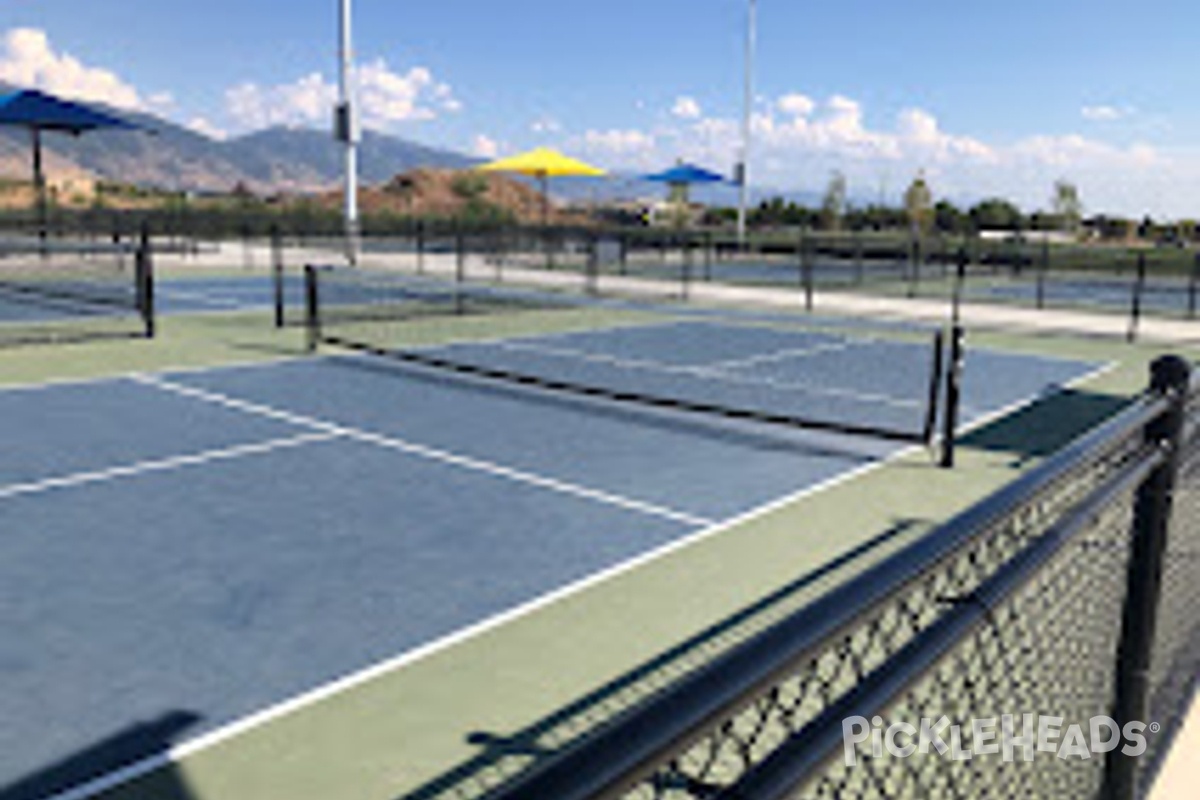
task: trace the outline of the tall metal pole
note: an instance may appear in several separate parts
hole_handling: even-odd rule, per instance
[[[358,157],[357,149],[359,134],[355,106],[355,88],[351,25],[351,0],[340,0],[339,33],[339,101],[336,124],[336,137],[344,144],[344,216],[346,257],[350,264],[357,264],[359,251],[358,182]]]
[[[739,187],[739,204],[737,222],[737,236],[739,247],[744,249],[746,237],[751,131],[753,107],[753,68],[756,39],[756,0],[749,0],[746,33],[744,75],[744,101],[741,148],[738,173]]]

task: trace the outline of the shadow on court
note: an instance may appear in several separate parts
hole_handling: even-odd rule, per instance
[[[202,717],[189,710],[167,711],[156,719],[129,726],[96,743],[0,788],[0,800],[42,800],[56,795],[146,759],[165,754],[184,733],[202,721]],[[154,772],[155,791],[159,796],[182,800],[193,797],[182,778],[172,769],[159,769]]]
[[[466,735],[467,743],[480,749],[477,755],[396,800],[445,800],[483,797],[527,769],[553,757],[606,720],[721,655],[726,650],[774,624],[804,604],[808,592],[827,580],[843,581],[927,532],[933,524],[927,520],[903,519],[852,550],[776,590],[748,606],[523,729],[510,733],[477,730]]]
[[[1001,419],[970,432],[960,439],[960,447],[1010,454],[1014,457],[1014,466],[1051,455],[1079,436],[1090,430],[1128,405],[1129,398],[1064,389]]]

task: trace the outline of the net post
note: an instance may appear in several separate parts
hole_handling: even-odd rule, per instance
[[[278,223],[272,223],[270,230],[272,261],[272,273],[274,300],[274,308],[275,326],[278,330],[285,326],[284,268],[281,232]]]
[[[1120,729],[1132,722],[1149,723],[1147,716],[1156,623],[1162,584],[1162,574],[1172,512],[1172,500],[1179,468],[1191,368],[1187,361],[1177,356],[1164,356],[1151,364],[1150,394],[1170,400],[1168,410],[1145,428],[1145,441],[1167,456],[1138,489],[1135,497],[1121,632],[1117,649],[1113,717]],[[1118,747],[1106,755],[1103,800],[1132,800],[1139,795],[1138,757],[1126,755]]]
[[[311,353],[317,350],[321,337],[319,290],[316,266],[307,263],[304,268],[306,348]]]
[[[1144,253],[1139,253],[1137,260],[1137,271],[1132,291],[1130,317],[1126,338],[1128,342],[1136,341],[1142,310],[1142,300],[1146,277],[1147,264]]]
[[[961,382],[964,365],[964,345],[965,333],[963,327],[956,322],[951,329],[950,352],[945,374],[946,399],[943,419],[944,423],[940,467],[951,468],[955,466],[957,439],[957,430],[961,396]]]
[[[926,417],[924,423],[922,437],[928,447],[933,441],[938,416],[939,400],[944,372],[945,338],[943,330],[939,329],[934,333],[933,342],[932,367],[929,380],[927,400]]]
[[[138,247],[135,256],[136,302],[143,321],[145,338],[154,338],[156,334],[156,319],[154,297],[154,279],[149,222],[143,222],[140,230]]]

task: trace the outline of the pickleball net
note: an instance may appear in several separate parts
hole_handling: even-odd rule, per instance
[[[686,307],[621,300],[529,287],[442,281],[377,270],[310,266],[306,270],[307,322],[311,349],[329,344],[467,377],[518,384],[533,389],[738,420],[929,445],[936,439],[941,394],[956,358],[948,355],[946,338],[941,330],[908,331],[898,337],[864,334],[851,327],[818,328],[795,319],[786,323]]]
[[[152,336],[154,330],[153,278],[148,244],[105,244],[89,242],[42,242],[24,239],[0,239],[0,345],[82,340],[115,336]]]

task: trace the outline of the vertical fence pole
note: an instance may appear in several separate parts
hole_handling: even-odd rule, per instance
[[[910,245],[910,280],[907,294],[909,298],[915,298],[919,292],[919,288],[921,276],[922,250],[922,246],[921,237],[919,232],[914,231],[911,238]]]
[[[588,242],[585,274],[586,293],[594,295],[598,293],[598,279],[601,239],[599,234],[589,232],[586,237]]]
[[[248,223],[243,223],[240,227],[240,231],[243,247],[243,267],[248,270],[252,268],[253,264],[253,260],[251,250],[251,231]]]
[[[1169,411],[1148,426],[1145,433],[1146,441],[1162,450],[1167,457],[1139,488],[1135,499],[1121,637],[1118,645],[1113,718],[1121,728],[1133,721],[1151,723],[1147,718],[1151,665],[1161,585],[1161,578],[1172,512],[1172,498],[1179,466],[1182,433],[1185,421],[1190,369],[1188,362],[1176,356],[1166,356],[1155,361],[1151,368],[1151,392],[1171,400]],[[1124,755],[1118,747],[1106,755],[1105,800],[1134,800],[1139,790],[1138,757]]]
[[[319,302],[319,291],[316,266],[309,264],[304,266],[306,319],[307,348],[309,352],[316,352],[321,338],[321,332]]]
[[[704,279],[707,283],[713,281],[713,235],[711,230],[705,232],[703,248]]]
[[[425,261],[426,237],[426,227],[424,219],[417,221],[416,230],[416,240],[415,244],[417,264],[417,272],[419,275],[424,273]]]
[[[135,257],[135,277],[138,308],[142,318],[146,338],[153,338],[156,334],[156,318],[154,296],[154,279],[150,229],[148,223],[143,222],[140,233],[139,242]]]
[[[465,249],[466,245],[464,235],[461,226],[456,224],[455,229],[455,303],[456,313],[460,315],[465,313],[465,299],[463,290],[466,276],[465,271],[466,254]]]
[[[1144,253],[1138,253],[1136,279],[1132,288],[1130,319],[1126,340],[1132,342],[1136,339],[1140,322],[1143,295],[1146,278],[1146,258]]]
[[[951,324],[957,326],[961,321],[961,306],[969,259],[967,248],[963,245],[958,252],[955,276],[951,299]]]
[[[1037,276],[1036,293],[1038,309],[1044,309],[1045,305],[1045,292],[1047,275],[1049,271],[1050,254],[1049,245],[1049,240],[1043,237],[1043,246]]]
[[[275,326],[278,330],[285,327],[284,264],[281,232],[278,223],[272,223],[270,231],[272,259],[272,274],[274,294],[274,304]]]
[[[1188,292],[1188,319],[1195,319],[1197,308],[1197,294],[1200,287],[1200,252],[1197,252],[1194,257],[1189,281]]]
[[[814,306],[814,285],[813,242],[805,227],[802,231],[800,246],[800,274],[806,311],[812,312]]]
[[[854,264],[855,272],[855,284],[862,285],[865,280],[865,269],[863,257],[863,252],[862,231],[856,228],[853,233]]]

